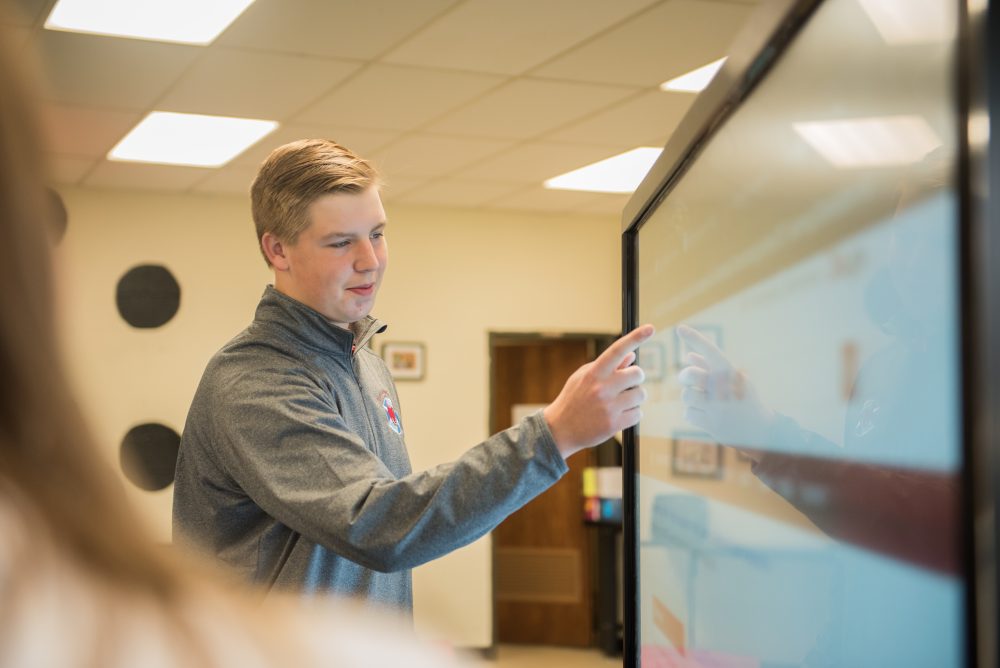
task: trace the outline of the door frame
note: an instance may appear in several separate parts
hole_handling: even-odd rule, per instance
[[[615,340],[621,336],[621,332],[563,332],[550,330],[525,332],[494,331],[490,330],[488,334],[489,375],[488,408],[489,431],[491,435],[499,431],[493,407],[497,380],[495,356],[494,352],[497,347],[525,345],[543,342],[570,341],[588,341],[587,357],[592,361]],[[483,655],[487,658],[496,659],[498,631],[498,621],[496,593],[496,572],[494,566],[494,558],[496,547],[493,541],[491,531],[490,554],[492,623],[491,644],[489,648],[484,648]],[[595,574],[591,572],[590,577],[594,578]]]

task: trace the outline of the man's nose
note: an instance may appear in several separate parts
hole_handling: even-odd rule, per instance
[[[357,251],[354,264],[356,271],[360,273],[370,272],[378,269],[380,263],[375,250],[374,246],[370,240],[365,240],[360,242],[356,245]]]

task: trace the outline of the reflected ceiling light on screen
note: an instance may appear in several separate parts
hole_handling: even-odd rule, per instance
[[[699,92],[705,89],[724,64],[726,56],[707,65],[665,82],[660,85],[660,90],[667,91]]]
[[[108,156],[110,160],[204,167],[220,167],[275,129],[279,123],[274,121],[154,111],[147,116],[112,149]]]
[[[943,144],[927,122],[921,116],[892,116],[839,120],[792,123],[795,131],[814,149],[835,167],[844,169],[857,168],[899,166],[918,162],[932,150]]]
[[[988,112],[982,109],[976,109],[969,113],[967,130],[969,143],[973,146],[978,147],[984,147],[989,143],[990,129],[990,121]]]
[[[966,7],[967,5],[967,10],[970,15],[974,15],[982,13],[986,11],[988,4],[988,0],[967,0]]]
[[[640,147],[544,181],[544,187],[551,189],[576,190],[609,193],[630,193],[634,191],[661,153],[662,149],[650,147]]]
[[[886,43],[894,45],[939,42],[951,39],[955,32],[955,18],[954,5],[940,0],[857,0]]]
[[[199,45],[209,44],[255,0],[119,0],[58,0],[44,25],[49,29]]]

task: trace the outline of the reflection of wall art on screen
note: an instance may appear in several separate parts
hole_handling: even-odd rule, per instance
[[[672,472],[675,476],[721,479],[723,471],[723,450],[721,446],[711,441],[706,441],[704,435],[697,435],[675,434],[672,440],[672,452],[671,456]]]
[[[180,302],[180,286],[167,268],[160,265],[139,265],[126,272],[118,282],[116,293],[116,302],[119,313],[126,322],[137,328],[156,328],[168,322],[177,312]]]
[[[154,491],[166,489],[174,480],[180,437],[172,428],[156,423],[145,423],[130,429],[122,440],[119,456],[121,468],[127,479],[143,490]]]
[[[657,381],[663,379],[667,353],[663,343],[656,341],[649,341],[638,348],[637,357],[637,364],[643,370],[647,381]]]
[[[721,325],[712,325],[688,324],[688,326],[699,332],[714,343],[717,348],[724,351],[723,330]],[[684,362],[684,356],[690,351],[682,342],[675,328],[672,329],[673,349],[673,358],[671,362],[674,368],[671,371],[675,372],[687,365]]]
[[[842,343],[840,352],[841,362],[840,396],[846,402],[850,401],[858,375],[860,366],[860,355],[858,342],[853,341],[846,341]]]

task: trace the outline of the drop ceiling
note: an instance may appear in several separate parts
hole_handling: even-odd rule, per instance
[[[723,56],[757,3],[749,0],[258,0],[209,46],[200,47],[52,31],[41,28],[55,0],[16,0],[12,34],[24,52],[37,60],[44,79],[43,104],[49,156],[57,183],[93,187],[245,195],[259,162],[277,145],[305,137],[331,137],[374,161],[387,180],[386,197],[390,202],[559,213],[619,213],[628,196],[543,189],[542,180],[638,146],[663,146],[695,97],[691,93],[661,92],[658,84]],[[278,120],[280,128],[220,169],[205,169],[107,161],[106,153],[151,110],[214,114]]]

